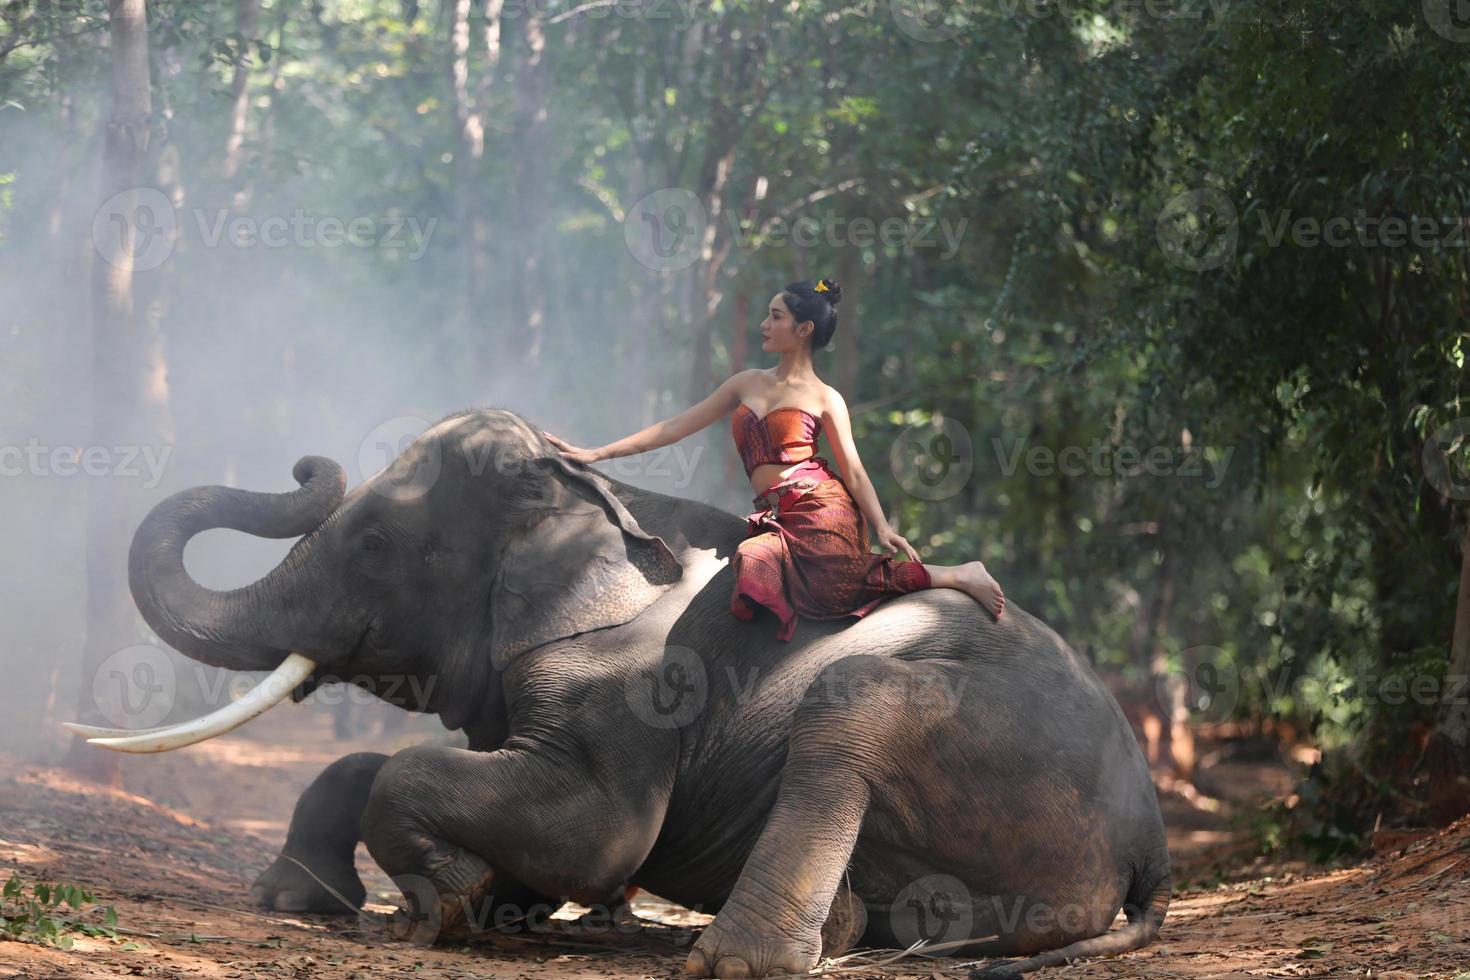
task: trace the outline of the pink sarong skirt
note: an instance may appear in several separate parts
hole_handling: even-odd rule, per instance
[[[886,598],[931,587],[930,577],[922,563],[872,553],[864,518],[845,485],[820,456],[808,460],[784,480],[753,501],[760,509],[748,515],[746,533],[732,560],[736,578],[731,601],[732,614],[743,620],[753,620],[758,606],[764,606],[780,620],[776,639],[789,642],[799,615],[814,620],[864,616]]]

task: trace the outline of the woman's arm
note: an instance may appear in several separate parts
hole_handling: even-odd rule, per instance
[[[702,429],[731,412],[738,406],[747,371],[742,371],[728,378],[704,400],[676,416],[653,424],[633,434],[593,450],[576,450],[549,433],[542,433],[568,457],[581,461],[605,460],[646,452],[678,441]]]
[[[915,549],[892,528],[882,510],[874,488],[863,467],[854,443],[847,407],[840,393],[829,387],[823,421],[836,463],[850,492],[872,529],[872,540],[891,553],[900,548],[914,561],[919,561],[920,557]]]

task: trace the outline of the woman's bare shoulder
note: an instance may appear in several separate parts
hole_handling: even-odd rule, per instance
[[[762,368],[748,368],[731,375],[727,382],[733,385],[738,394],[744,395],[753,393],[753,387],[761,382],[767,373]]]

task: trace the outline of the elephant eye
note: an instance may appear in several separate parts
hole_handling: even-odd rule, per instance
[[[378,554],[382,552],[386,549],[387,543],[383,536],[377,532],[367,532],[362,539],[362,547],[364,551],[370,554]]]

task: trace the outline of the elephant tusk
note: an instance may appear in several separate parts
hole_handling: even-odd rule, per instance
[[[86,738],[89,743],[117,751],[136,753],[163,752],[204,741],[237,728],[290,696],[291,692],[309,676],[316,667],[316,662],[294,651],[266,678],[242,697],[202,717],[174,725],[135,731],[96,728],[73,723],[64,723],[64,727]]]
[[[74,734],[87,739],[103,737],[126,737],[163,732],[172,729],[176,725],[167,725],[144,729],[117,729],[92,726],[71,722],[63,722],[62,726]]]

